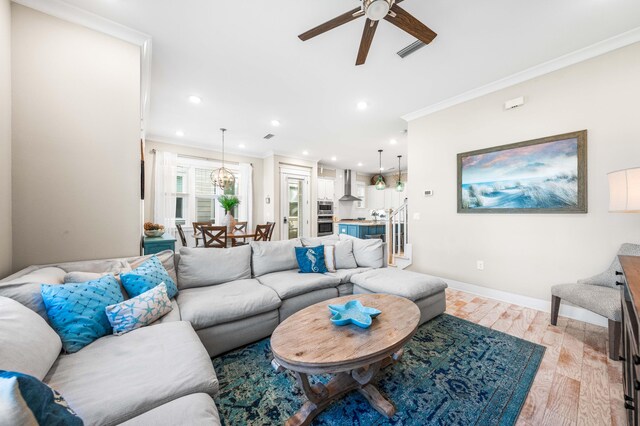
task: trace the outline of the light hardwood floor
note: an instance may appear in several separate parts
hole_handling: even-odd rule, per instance
[[[547,313],[454,290],[447,289],[447,313],[545,346],[545,354],[517,423],[522,426],[555,425],[626,425],[623,402],[621,362],[610,360],[607,354],[607,329],[564,317],[559,317],[557,326],[550,325],[550,315]]]

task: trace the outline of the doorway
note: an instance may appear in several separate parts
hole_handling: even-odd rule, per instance
[[[310,218],[311,214],[309,201],[310,187],[310,171],[303,169],[281,169],[281,195],[280,193],[282,218],[281,239],[286,240],[296,238],[311,236]]]

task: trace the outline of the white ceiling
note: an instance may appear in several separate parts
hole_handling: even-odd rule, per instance
[[[354,64],[364,21],[360,19],[303,43],[297,35],[360,4],[358,0],[280,0],[276,2],[237,0],[66,0],[72,4],[152,36],[151,106],[147,129],[148,137],[215,149],[220,149],[219,127],[228,127],[227,146],[232,151],[261,156],[270,152],[287,153],[301,158],[305,149],[310,157],[338,167],[373,172],[377,171],[377,149],[384,148],[384,167],[396,167],[398,154],[406,155],[406,125],[401,116],[640,26],[640,2],[636,0],[429,0],[405,0],[403,7],[439,34],[435,41],[404,60],[394,53],[415,40],[387,22],[380,22],[366,65],[355,68]],[[200,106],[188,102],[189,95],[202,96]],[[363,99],[370,107],[360,112],[355,105]],[[268,142],[261,138],[269,132],[277,135]],[[273,118],[281,121],[281,127],[271,127]],[[174,134],[181,129],[186,135],[180,139]],[[390,145],[390,139],[397,139],[397,146]]]

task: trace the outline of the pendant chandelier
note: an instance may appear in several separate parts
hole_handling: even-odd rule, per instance
[[[383,177],[381,171],[382,173],[381,156],[383,151],[384,150],[380,149],[378,150],[379,154],[379,168],[380,172],[377,178],[377,180],[375,184],[375,188],[378,190],[383,190],[386,188],[386,184]]]
[[[224,136],[227,129],[221,127],[222,137],[222,162],[221,167],[212,171],[210,177],[212,184],[217,187],[223,190],[224,193],[228,192],[234,189],[235,185],[235,177],[231,171],[225,167],[225,153]]]
[[[401,177],[402,179],[400,164],[402,156],[403,155],[398,155],[398,179],[396,184],[396,188],[395,188],[397,192],[401,192],[404,190],[405,184],[402,180]]]

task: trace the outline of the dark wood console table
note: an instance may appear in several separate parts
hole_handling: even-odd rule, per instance
[[[617,283],[621,290],[622,314],[622,345],[620,358],[623,362],[624,403],[627,410],[627,421],[629,425],[638,426],[640,417],[640,336],[639,332],[640,326],[638,312],[640,312],[640,256],[619,256],[623,271],[615,273],[621,276]]]

